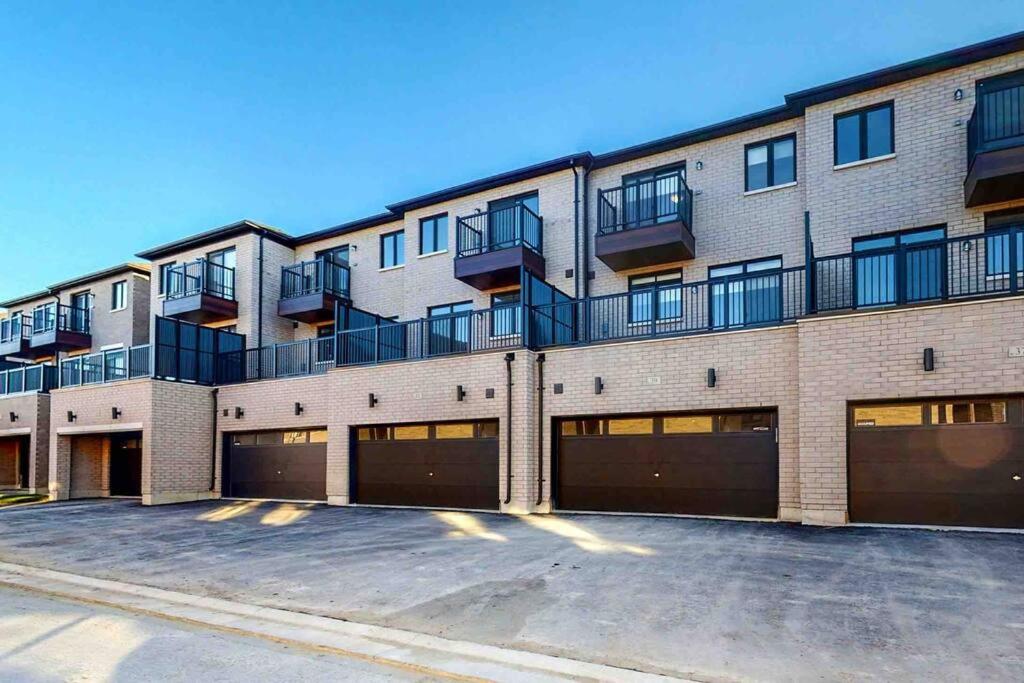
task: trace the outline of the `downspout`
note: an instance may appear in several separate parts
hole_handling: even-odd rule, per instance
[[[580,204],[579,189],[579,180],[575,160],[574,160],[571,167],[574,177],[574,270],[575,290],[574,295],[577,300],[580,296],[580,237],[579,232],[580,228],[579,213]]]
[[[536,358],[538,373],[538,432],[537,437],[538,441],[537,464],[538,468],[537,491],[537,506],[541,506],[543,499],[543,491],[544,475],[543,471],[544,457],[543,443],[544,425],[544,363],[546,358],[544,353],[539,353]]]
[[[584,169],[583,180],[583,289],[583,299],[589,298],[589,240],[590,236],[589,225],[589,194],[588,190],[589,184],[589,175],[592,169],[593,164],[592,162]]]
[[[263,330],[263,305],[264,283],[264,233],[260,232],[258,259],[259,264],[258,279],[258,311],[257,348],[262,348]],[[262,355],[258,353],[258,358]]]
[[[217,444],[218,440],[217,436],[218,414],[218,388],[213,388],[211,394],[213,403],[212,418],[211,455],[211,465],[210,492],[216,494],[216,472],[217,450]]]
[[[512,492],[511,482],[512,474],[512,388],[514,385],[512,379],[512,363],[515,359],[515,353],[506,353],[504,357],[506,368],[506,392],[507,396],[506,417],[506,433],[507,441],[506,464],[506,494],[503,504],[508,506],[511,502]]]

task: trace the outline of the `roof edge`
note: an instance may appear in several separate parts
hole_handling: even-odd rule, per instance
[[[136,257],[152,260],[217,241],[231,236],[248,232],[257,232],[286,246],[292,246],[293,238],[279,229],[247,219],[243,219],[233,223],[202,232],[137,253]]]

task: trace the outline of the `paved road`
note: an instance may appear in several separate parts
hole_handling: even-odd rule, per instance
[[[131,613],[45,597],[0,587],[0,681],[25,683],[59,681],[192,681],[243,682],[264,681],[309,683],[313,681],[367,681],[373,683],[393,681],[423,681],[431,679],[338,656],[289,648],[258,638],[246,638]]]
[[[569,515],[524,517],[402,510],[216,502],[148,508],[124,501],[36,507],[0,512],[0,560],[375,624],[619,666],[713,680],[1019,680],[1024,666],[1024,535],[855,528],[827,529],[795,525],[642,517]]]

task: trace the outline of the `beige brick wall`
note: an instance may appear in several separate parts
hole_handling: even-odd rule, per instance
[[[768,407],[779,409],[780,506],[782,519],[800,519],[799,438],[796,326],[767,329],[551,351],[545,353],[545,500],[550,502],[552,448],[551,419],[559,417],[671,411],[689,411]],[[717,380],[715,388],[707,388],[706,369],[716,368]],[[601,377],[605,387],[601,395],[594,394],[594,377]],[[554,383],[563,383],[564,394],[553,394]]]
[[[89,435],[70,437],[70,498],[109,497],[109,463],[110,451],[109,438],[102,436]]]
[[[178,383],[142,379],[102,385],[61,389],[51,392],[54,420],[50,436],[50,496],[58,500],[75,495],[74,487],[69,490],[69,479],[74,477],[74,442],[84,436],[95,437],[123,431],[142,431],[142,495],[144,504],[161,504],[210,498],[212,451],[212,401],[210,388]],[[115,420],[111,413],[112,406],[121,409],[121,416]],[[77,416],[73,422],[66,421],[69,409]]]
[[[846,406],[851,401],[1019,392],[1024,386],[1024,358],[1008,358],[1008,347],[1024,344],[1024,298],[1008,300],[909,309],[800,321],[799,326],[799,428],[804,437],[800,443],[800,484],[805,521],[815,523],[844,523],[847,515],[846,434]],[[922,364],[923,348],[935,349],[935,371],[925,372]]]
[[[50,411],[50,395],[37,393],[8,396],[0,399],[0,437],[29,435],[29,489],[33,492],[46,492],[48,479]],[[17,416],[17,420],[13,422],[9,419],[11,411]]]

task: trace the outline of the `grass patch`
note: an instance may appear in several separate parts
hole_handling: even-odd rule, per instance
[[[47,495],[37,494],[26,494],[16,493],[14,494],[0,494],[0,508],[8,506],[41,501],[46,499]]]

